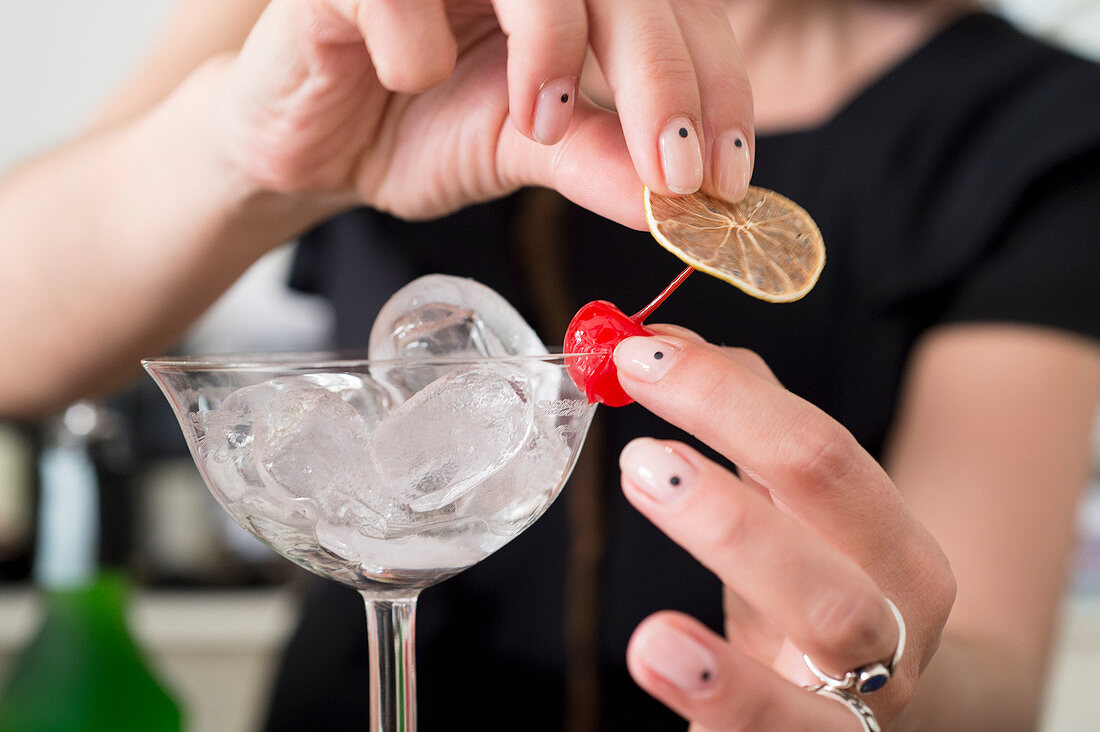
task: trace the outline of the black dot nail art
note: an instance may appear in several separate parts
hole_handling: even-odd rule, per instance
[[[679,486],[681,482],[681,477],[673,475],[669,480],[669,483],[673,486]]]
[[[735,147],[739,148],[743,147],[744,143],[742,139],[740,138],[736,138],[735,141]]]
[[[569,94],[567,93],[563,93],[560,98],[560,102],[564,104],[568,102],[569,98]]]
[[[659,360],[663,359],[664,355],[662,351],[656,351],[653,356],[655,360]]]
[[[679,136],[682,138],[687,138],[688,136],[688,131],[685,127],[681,127],[679,130]]]

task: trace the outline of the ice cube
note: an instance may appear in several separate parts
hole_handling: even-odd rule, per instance
[[[279,389],[286,390],[316,386],[337,395],[363,417],[368,426],[385,416],[390,407],[389,395],[383,388],[368,378],[354,374],[342,373],[314,373],[297,376],[277,378],[267,382]]]
[[[337,396],[359,414],[368,426],[380,420],[389,408],[389,397],[383,388],[369,380],[352,374],[319,373],[273,379],[237,390],[228,395],[216,409],[193,413],[192,418],[200,453],[216,493],[224,496],[229,501],[237,501],[249,490],[263,485],[255,465],[253,450],[256,418],[267,414],[280,395],[291,391],[320,389]]]
[[[263,516],[282,525],[304,528],[321,519],[335,525],[363,526],[365,530],[380,531],[381,520],[362,495],[371,465],[366,453],[367,437],[372,425],[380,421],[390,407],[387,392],[368,378],[352,374],[319,373],[276,378],[232,392],[218,407],[195,421],[204,429],[199,451],[210,483],[232,514],[243,516]]]
[[[246,392],[257,387],[249,387],[230,394],[217,409],[195,412],[191,414],[191,420],[196,436],[196,445],[202,471],[215,496],[227,505],[238,501],[261,482],[254,465],[253,454],[253,427],[254,417],[251,400]]]
[[[319,545],[337,556],[357,563],[359,559],[358,550],[353,545],[353,538],[356,534],[355,529],[347,526],[332,523],[320,517],[315,524],[314,533]]]
[[[398,504],[416,512],[434,512],[452,504],[473,486],[502,468],[526,443],[532,430],[533,400],[531,381],[522,372],[492,365],[480,365],[461,368],[432,383],[395,409],[375,430],[371,438],[370,453],[375,471]],[[436,516],[424,516],[435,522]]]
[[[534,331],[511,305],[494,290],[471,279],[435,274],[418,278],[396,292],[381,309],[372,327],[369,343],[369,355],[372,360],[428,356],[496,356],[545,354],[547,351]]]
[[[268,403],[261,419],[257,421],[255,436],[255,461],[261,480],[270,490],[313,501],[318,517],[334,524],[349,526],[380,522],[377,511],[366,502],[365,487],[371,480],[371,465],[366,448],[371,428],[362,415],[338,394],[322,388],[279,391]]]
[[[463,357],[476,359],[504,352],[504,346],[488,328],[474,311],[441,303],[431,303],[403,315],[394,322],[391,344],[401,358],[422,359],[437,357],[444,359]],[[456,368],[454,364],[444,363],[418,363],[383,369],[385,382],[394,386],[404,395],[411,395],[433,381]]]
[[[463,497],[456,510],[459,514],[470,519],[484,521],[494,535],[509,537],[516,536],[540,515],[561,490],[569,466],[572,449],[559,433],[556,417],[542,412],[536,412],[533,428],[525,445],[508,464],[476,486]]]
[[[434,570],[445,576],[451,574],[447,570],[458,570],[475,564],[491,553],[496,546],[487,550],[467,533],[441,532],[437,533],[419,533],[398,538],[376,539],[356,533],[352,539],[353,545],[351,549],[357,556],[357,560],[368,575],[386,575],[394,572]]]
[[[443,303],[430,303],[402,315],[395,320],[391,337],[395,353],[402,357],[417,358],[459,356],[476,357],[505,352],[505,348],[493,332],[489,330],[476,312],[470,309]]]

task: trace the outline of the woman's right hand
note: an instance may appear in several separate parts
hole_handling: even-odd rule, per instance
[[[700,187],[737,200],[748,186],[753,142],[751,95],[721,0],[272,0],[236,57],[224,62],[225,83],[215,123],[222,150],[233,167],[261,189],[293,194],[316,194],[369,205],[405,218],[433,217],[531,185],[553,187],[577,203],[630,226],[644,228],[639,182],[663,193],[687,193]],[[587,47],[591,47],[614,95],[616,114],[597,107],[576,93]]]

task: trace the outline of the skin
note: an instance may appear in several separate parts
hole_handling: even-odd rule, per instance
[[[449,3],[449,26],[438,2],[194,0],[181,6],[152,54],[75,140],[11,170],[0,183],[1,335],[21,357],[0,360],[0,415],[31,418],[126,380],[140,356],[164,348],[259,255],[333,213],[362,202],[412,218],[433,216],[531,184],[550,186],[599,213],[640,229],[639,183],[667,190],[657,137],[668,121],[686,115],[700,141],[706,190],[720,177],[714,143],[725,130],[743,130],[751,154],[754,132],[816,125],[951,17],[948,4],[898,8],[875,3],[738,0],[724,9],[744,43],[739,51],[715,4],[592,0],[550,5],[539,0]],[[890,729],[1026,729],[1034,727],[1071,537],[1073,508],[1086,479],[1093,412],[1100,395],[1100,350],[1093,342],[1041,328],[976,325],[931,330],[914,351],[889,451],[880,467],[828,416],[784,390],[754,353],[711,346],[676,328],[642,341],[636,353],[653,353],[653,340],[678,355],[657,381],[630,375],[630,345],[616,352],[624,388],[645,407],[698,435],[744,468],[740,480],[678,444],[666,446],[695,468],[694,490],[675,506],[650,500],[640,484],[647,442],[624,451],[624,493],[636,507],[723,579],[726,586],[727,638],[717,637],[686,616],[663,612],[643,622],[627,652],[637,683],[703,730],[859,728],[843,705],[798,688],[809,681],[796,646],[834,673],[890,655],[898,637],[883,595],[893,598],[905,617],[910,638],[897,677],[868,701]],[[599,105],[578,102],[562,140],[532,141],[534,101],[544,81],[580,76],[585,42],[596,49],[582,86]],[[706,688],[687,694],[671,683],[666,630],[679,630],[710,655]],[[410,46],[439,51],[415,56],[394,50]],[[436,117],[463,121],[445,129],[429,124]],[[493,8],[513,41],[494,29]]]
[[[624,495],[646,516],[718,575],[727,587],[727,639],[682,615],[662,612],[641,623],[628,650],[628,664],[638,684],[703,729],[858,729],[850,715],[831,716],[833,703],[797,688],[811,681],[794,647],[805,650],[832,674],[891,654],[897,635],[881,594],[899,605],[909,634],[899,675],[867,701],[888,729],[1034,729],[1042,688],[1072,538],[1073,512],[1088,473],[1090,429],[1100,391],[1100,348],[1085,339],[1038,328],[975,324],[939,329],[925,337],[914,358],[898,426],[883,471],[836,422],[778,385],[764,363],[752,352],[714,347],[676,328],[659,337],[624,340],[614,355],[624,389],[642,405],[685,429],[740,465],[741,481],[680,443],[661,443],[697,467],[701,477],[687,499],[669,506],[649,499],[636,467],[647,464],[647,439],[628,446],[622,457]],[[684,693],[661,677],[669,649],[649,655],[645,638],[663,627],[681,628],[718,658],[711,685],[699,694]],[[638,375],[631,365],[659,350],[672,365],[659,380]],[[852,614],[832,614],[837,591]],[[951,485],[951,500],[944,500],[944,485]]]
[[[644,228],[639,182],[669,191],[658,139],[671,120],[690,128],[699,167],[714,179],[711,138],[730,128],[752,133],[751,98],[728,23],[680,22],[687,6],[709,20],[723,20],[719,0],[501,0],[496,1],[290,0],[223,2],[198,0],[182,5],[164,38],[136,76],[119,91],[85,134],[9,173],[0,183],[0,225],[6,262],[0,285],[8,300],[0,311],[0,342],[19,344],[22,357],[0,365],[0,414],[28,417],[125,380],[140,356],[166,347],[256,257],[334,213],[362,202],[410,219],[436,216],[531,185],[551,186],[584,206],[630,226]],[[617,115],[576,98],[570,125],[559,140],[532,141],[533,102],[543,82],[580,76],[586,42],[601,60],[620,111]],[[696,63],[693,48],[716,49]],[[416,56],[403,52],[404,45],[431,50]]]

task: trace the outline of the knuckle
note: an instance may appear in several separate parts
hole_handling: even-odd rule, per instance
[[[734,554],[746,541],[746,537],[751,536],[755,524],[753,514],[745,500],[730,500],[725,502],[721,510],[716,516],[714,527],[707,538],[707,542],[716,554]]]
[[[583,6],[559,3],[549,7],[537,3],[522,13],[509,15],[506,29],[510,57],[523,58],[525,65],[551,64],[559,68],[562,64],[576,65],[578,70],[582,62],[588,39],[588,22]]]
[[[743,365],[751,372],[757,375],[774,381],[775,378],[770,368],[764,358],[754,351],[743,347],[723,347],[723,352],[732,360]]]
[[[522,38],[524,43],[560,53],[564,49],[572,47],[583,49],[587,39],[587,19],[583,13],[578,14],[568,13],[563,14],[548,13],[539,17],[535,15],[528,16],[525,27],[512,34],[512,37]]]
[[[815,411],[792,430],[785,450],[779,450],[779,464],[775,467],[788,478],[798,482],[822,486],[830,484],[849,469],[854,459],[856,448],[855,439],[841,425],[822,413]]]
[[[948,569],[941,578],[940,586],[936,595],[938,614],[944,624],[951,613],[957,597],[958,587],[957,580],[953,572]]]
[[[699,392],[698,405],[709,410],[725,409],[738,403],[740,394],[744,393],[750,384],[751,370],[747,365],[738,361],[716,359],[709,363],[704,363],[706,378],[700,379],[698,383],[706,386]]]
[[[697,80],[692,65],[682,59],[667,54],[663,57],[659,55],[648,57],[638,64],[638,71],[640,79],[644,81],[646,87],[652,89],[668,89],[675,90],[681,93],[685,90],[697,89]]]
[[[750,365],[758,362],[762,364],[764,360],[756,352],[748,348],[733,346],[726,346],[722,348],[730,357],[739,362]]]
[[[642,31],[636,41],[634,56],[634,65],[639,75],[648,83],[658,87],[680,89],[689,84],[694,88],[697,84],[694,66],[691,58],[682,45],[670,41],[664,29],[648,29]]]
[[[909,578],[903,595],[920,599],[921,612],[932,628],[941,629],[945,625],[954,605],[958,588],[956,579],[946,555],[932,536],[918,526],[915,538],[902,548],[896,563],[904,570],[903,575]]]
[[[846,656],[863,657],[872,654],[882,643],[884,628],[881,618],[883,600],[873,592],[849,590],[845,592],[834,592],[818,597],[811,607],[809,618],[810,629],[821,646],[835,653],[842,653]]]
[[[927,582],[928,588],[925,596],[932,616],[941,628],[946,622],[953,608],[957,594],[958,587],[956,577],[943,560],[944,567],[939,571],[933,572],[934,576]]]
[[[748,80],[730,75],[719,75],[712,73],[700,73],[700,81],[706,90],[706,111],[711,121],[724,126],[729,124],[752,125],[752,110],[753,90]]]
[[[428,89],[444,81],[451,73],[454,63],[454,55],[440,54],[433,54],[415,64],[405,63],[375,62],[375,68],[378,81],[388,90],[401,93],[417,93]]]

